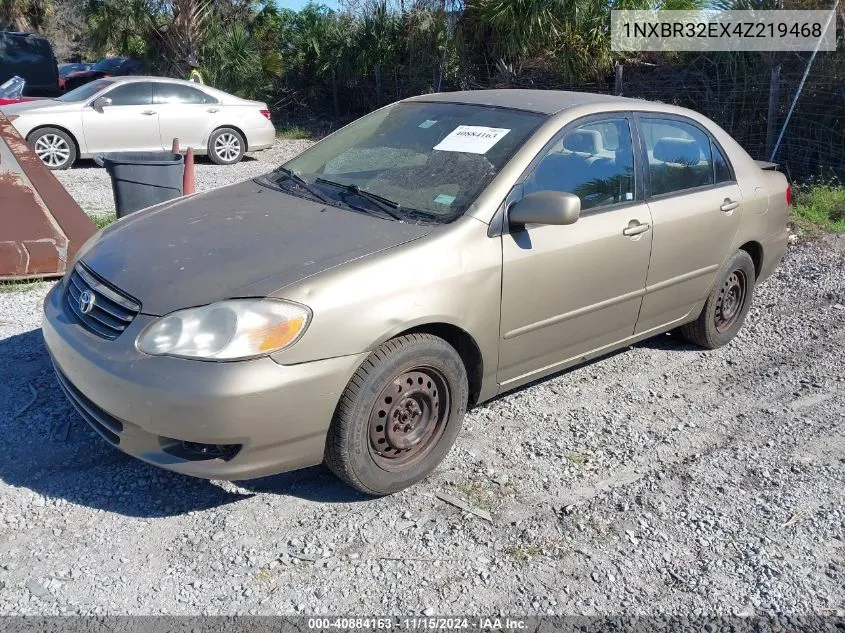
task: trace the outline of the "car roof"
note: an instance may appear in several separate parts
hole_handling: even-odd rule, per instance
[[[151,81],[167,83],[181,84],[199,88],[207,88],[207,86],[199,85],[193,82],[185,80],[166,77],[154,76],[133,75],[129,76],[105,77],[104,79],[111,81],[116,84],[119,83],[129,83],[143,81]]]
[[[406,102],[438,102],[472,104],[509,108],[551,115],[576,106],[599,104],[606,107],[617,106],[624,108],[635,107],[633,105],[647,103],[642,100],[611,95],[580,92],[549,90],[512,89],[493,89],[489,90],[462,91],[426,94],[405,99]]]

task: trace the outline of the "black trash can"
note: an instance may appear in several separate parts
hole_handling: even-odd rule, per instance
[[[106,169],[111,177],[117,218],[121,218],[135,211],[179,197],[182,193],[184,166],[183,155],[166,152],[120,152],[96,156],[95,161]]]

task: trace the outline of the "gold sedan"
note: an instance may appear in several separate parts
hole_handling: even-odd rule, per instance
[[[341,479],[373,496],[396,492],[426,477],[446,455],[458,434],[467,407],[586,360],[672,329],[707,349],[727,344],[742,326],[757,284],[770,276],[784,253],[790,191],[785,177],[768,164],[757,163],[722,129],[698,113],[667,105],[608,96],[550,91],[501,90],[424,95],[387,106],[345,127],[265,177],[152,207],[118,221],[85,244],[70,274],[46,297],[43,332],[63,389],[87,422],[114,446],[149,463],[194,476],[221,479],[248,479],[325,462]]]

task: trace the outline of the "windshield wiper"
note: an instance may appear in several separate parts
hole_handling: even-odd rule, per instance
[[[277,172],[298,185],[302,189],[321,202],[328,204],[332,204],[332,200],[291,169],[284,167],[278,167]]]
[[[373,203],[381,211],[394,219],[401,221],[405,221],[405,217],[401,214],[396,212],[400,208],[400,204],[377,194],[361,189],[356,184],[346,184],[333,181],[322,178],[317,178],[314,182],[331,186],[365,199]]]

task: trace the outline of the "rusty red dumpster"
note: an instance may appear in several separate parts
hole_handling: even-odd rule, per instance
[[[5,116],[0,112],[0,280],[10,280],[62,276],[79,248],[96,230],[93,223],[54,176],[34,153]]]

